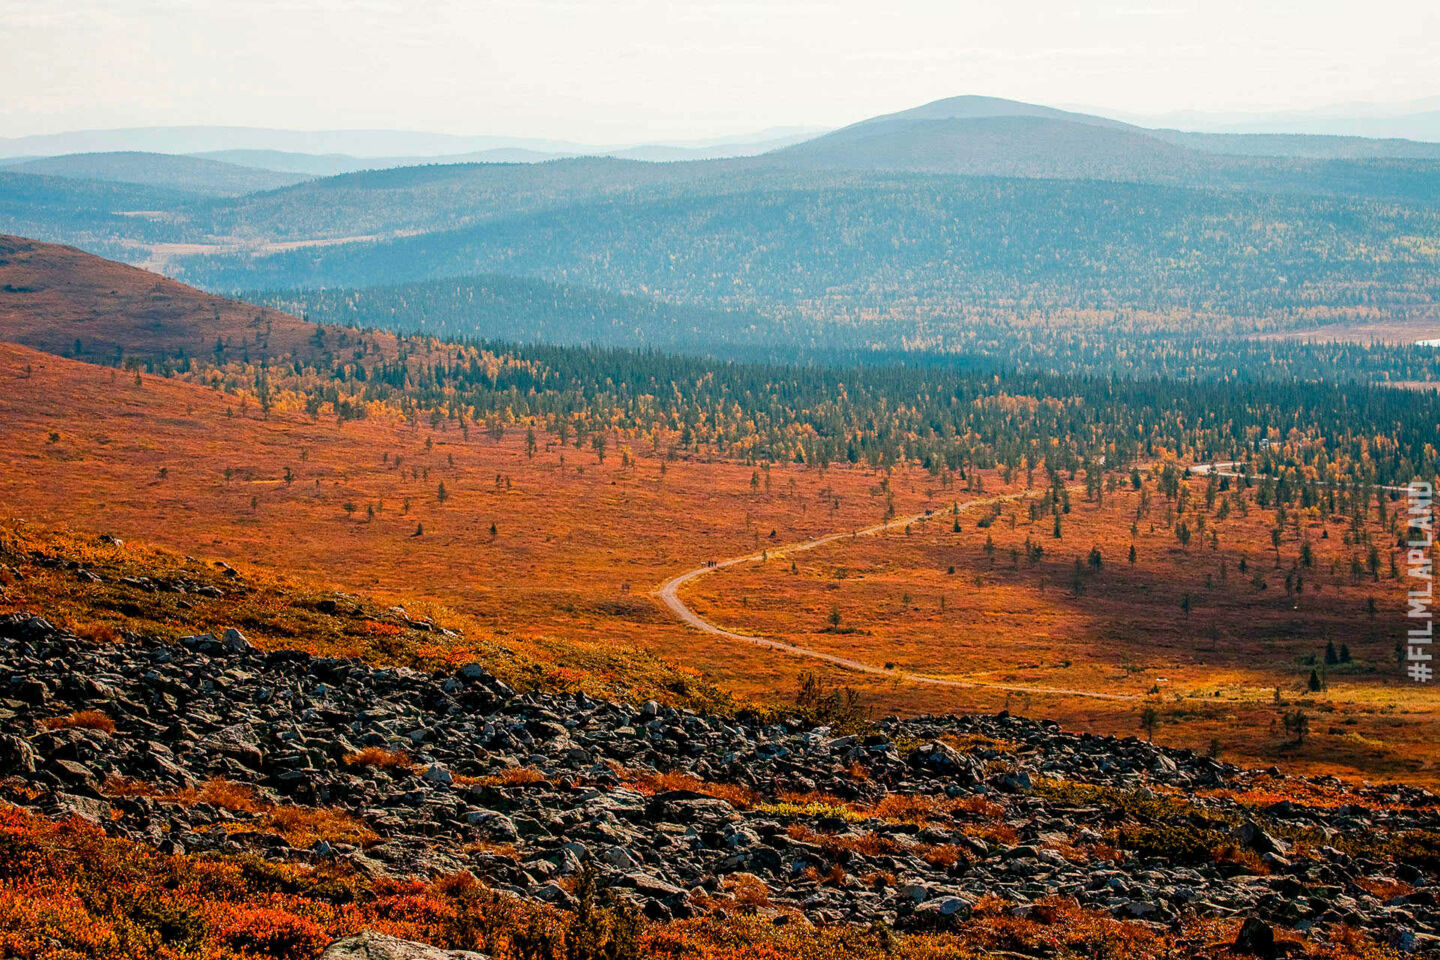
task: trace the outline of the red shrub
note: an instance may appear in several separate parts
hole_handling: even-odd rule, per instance
[[[307,960],[325,946],[329,939],[322,928],[311,920],[280,910],[265,908],[241,908],[233,915],[233,919],[219,929],[217,937],[233,949],[285,960]]]

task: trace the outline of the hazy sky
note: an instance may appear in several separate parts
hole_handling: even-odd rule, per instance
[[[1186,0],[1083,2],[1075,0],[599,0],[296,0],[0,0],[0,137],[97,127],[184,124],[226,124],[302,128],[391,128],[573,139],[597,143],[722,135],[781,125],[833,125],[963,92],[1137,112],[1263,110],[1359,100],[1412,100],[1440,95],[1440,5],[1433,0]]]

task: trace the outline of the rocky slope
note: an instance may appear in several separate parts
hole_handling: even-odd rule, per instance
[[[140,636],[109,645],[82,641],[31,615],[0,617],[0,765],[6,798],[51,814],[91,816],[113,833],[189,851],[252,849],[274,859],[345,859],[366,872],[398,874],[468,870],[498,889],[564,906],[582,870],[660,919],[709,910],[720,891],[764,905],[797,907],[817,922],[888,922],[907,929],[941,929],[960,921],[982,897],[1001,897],[1022,915],[1045,896],[1065,895],[1119,917],[1168,926],[1194,915],[1244,916],[1303,931],[1341,923],[1366,929],[1403,949],[1429,952],[1440,943],[1440,815],[1429,791],[1403,786],[1344,788],[1338,781],[1290,779],[1139,741],[1063,733],[1055,724],[1002,715],[885,719],[850,735],[795,720],[720,717],[571,696],[518,694],[475,664],[441,676],[254,648],[236,631],[169,644]],[[253,789],[217,788],[216,778]]]

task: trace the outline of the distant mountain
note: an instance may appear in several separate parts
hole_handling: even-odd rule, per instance
[[[918,172],[975,175],[1111,179],[1155,178],[1195,164],[1188,150],[1147,135],[1146,131],[1116,121],[997,98],[965,96],[938,101],[913,109],[869,119],[769,155],[778,161],[805,168]]]
[[[672,197],[796,188],[830,188],[905,172],[1038,178],[1113,180],[1277,192],[1347,195],[1429,203],[1440,202],[1440,161],[1417,160],[1376,162],[1365,159],[1364,144],[1326,142],[1316,156],[1363,155],[1361,159],[1343,160],[1237,155],[1252,145],[1254,153],[1309,150],[1309,140],[1254,141],[1230,136],[1206,141],[1202,150],[1186,134],[1147,130],[1104,118],[993,98],[959,97],[872,119],[755,157],[664,163],[590,157],[535,163],[434,163],[352,171],[196,211],[189,222],[193,236],[234,237],[246,243],[314,241],[427,233],[532,213],[542,209],[629,195],[639,204],[658,195]],[[226,154],[254,164],[291,162],[293,155]],[[330,156],[328,166],[382,162]],[[495,158],[494,152],[466,156]]]
[[[1078,179],[1099,179],[1393,197],[1411,197],[1415,191],[1411,176],[1440,176],[1440,167],[1398,171],[1383,165],[1336,167],[1317,165],[1316,161],[1440,160],[1440,144],[1352,137],[1202,133],[1146,128],[1103,117],[996,98],[965,96],[942,100],[897,113],[871,118],[768,155],[778,163],[808,169],[887,171]],[[1435,190],[1440,179],[1421,186],[1420,194]]]
[[[0,233],[14,233],[83,246],[87,251],[121,259],[143,259],[149,244],[173,239],[179,212],[208,199],[199,195],[155,186],[14,173],[0,168]]]
[[[371,286],[494,273],[742,312],[767,309],[770,320],[925,302],[945,311],[957,303],[1028,303],[1039,309],[1222,309],[1251,317],[1270,310],[1380,308],[1409,299],[1425,308],[1433,302],[1435,216],[1440,216],[1440,159],[1429,159],[1424,144],[1315,137],[1206,135],[1142,128],[1106,118],[993,98],[959,97],[868,120],[757,156],[663,163],[592,156],[532,162],[432,163],[348,172],[230,198],[133,184],[0,172],[0,230],[71,243],[118,258],[157,265],[218,289]],[[284,163],[295,155],[231,155],[227,158]],[[333,154],[320,159],[334,167],[357,158]]]
[[[498,148],[520,148],[550,153],[584,152],[583,144],[549,140],[487,136],[466,136],[390,130],[351,130],[305,131],[243,127],[205,126],[173,126],[81,131],[0,139],[0,156],[49,156],[88,152],[135,151],[180,154],[195,154],[228,150],[271,150],[298,153],[380,157],[393,156],[441,156]]]
[[[1346,136],[1374,138],[1399,138],[1440,143],[1440,108],[1406,115],[1336,117],[1318,116],[1277,117],[1221,125],[1218,132],[1252,133],[1256,132]]]
[[[1257,133],[1395,139],[1440,143],[1440,96],[1404,103],[1343,103],[1305,110],[1252,113],[1222,113],[1195,111],[1182,111],[1157,115],[1136,115],[1114,114],[1134,123],[1188,131],[1222,133]]]
[[[823,132],[823,128],[787,127],[734,136],[685,141],[666,141],[600,145],[558,140],[496,136],[468,136],[407,131],[363,130],[304,131],[240,127],[201,127],[196,126],[82,131],[14,138],[0,138],[0,159],[105,152],[142,152],[187,155],[280,171],[321,175],[433,162],[519,162],[580,156],[616,156],[659,161],[708,159],[751,155],[795,143]]]
[[[422,156],[362,157],[339,154],[322,155],[264,150],[226,150],[192,155],[197,157],[270,170],[313,176],[331,176],[420,165],[490,163],[535,163],[581,157],[602,157],[658,162],[678,162],[754,156],[809,139],[814,134],[802,133],[754,141],[740,141],[702,146],[651,144],[621,148],[596,148],[572,152],[549,152],[517,147],[502,147],[437,157]]]
[[[0,162],[0,167],[16,172],[79,179],[155,186],[214,196],[234,196],[292,185],[307,179],[306,175],[238,165],[215,160],[166,154],[137,152],[75,154],[35,159]]]
[[[756,177],[737,160],[666,164],[591,157],[536,163],[432,164],[363,171],[308,181],[282,190],[242,197],[197,213],[192,226],[200,234],[264,241],[290,241],[431,232],[603,196],[658,190],[702,193],[733,186],[742,189]]]
[[[302,174],[314,177],[325,177],[354,172],[375,167],[373,162],[345,154],[316,154],[264,149],[226,149],[193,153],[192,157],[285,173]]]
[[[437,156],[413,155],[409,156],[367,157],[338,154],[321,155],[270,150],[224,150],[197,154],[193,156],[272,170],[324,176],[429,164],[496,163],[534,163],[578,157],[605,157],[656,162],[677,162],[755,156],[813,138],[818,131],[802,131],[753,140],[729,140],[699,144],[645,144],[621,148],[594,147],[562,151],[550,151],[516,147],[499,147],[465,153]]]
[[[1238,156],[1307,158],[1320,159],[1413,159],[1440,160],[1440,143],[1401,139],[1380,139],[1355,136],[1266,133],[1211,133],[1164,129],[1147,130],[1151,136],[1169,143],[1209,153]]]
[[[728,140],[711,143],[693,144],[645,144],[629,148],[605,150],[601,155],[619,158],[664,162],[687,161],[755,156],[807,141],[826,132],[822,130],[803,129],[788,133],[781,133],[752,140]]]
[[[1027,117],[1076,122],[1097,126],[1116,128],[1132,128],[1131,124],[1097,115],[1077,112],[1002,98],[973,95],[962,95],[934,101],[912,108],[863,120],[844,128],[836,133],[865,127],[886,125],[901,121],[932,120],[973,120],[1006,117]]]
[[[343,154],[315,154],[270,150],[225,150],[194,154],[190,156],[269,170],[318,177],[334,176],[373,170],[441,163],[489,162],[494,163],[529,163],[555,159],[562,155],[521,148],[504,147],[439,158],[419,155],[399,157],[361,157]]]

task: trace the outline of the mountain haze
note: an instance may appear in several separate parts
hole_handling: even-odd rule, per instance
[[[289,186],[309,178],[303,174],[285,172],[205,158],[141,152],[75,154],[0,163],[0,167],[16,172],[76,179],[138,184],[162,187],[213,196],[232,196]]]

